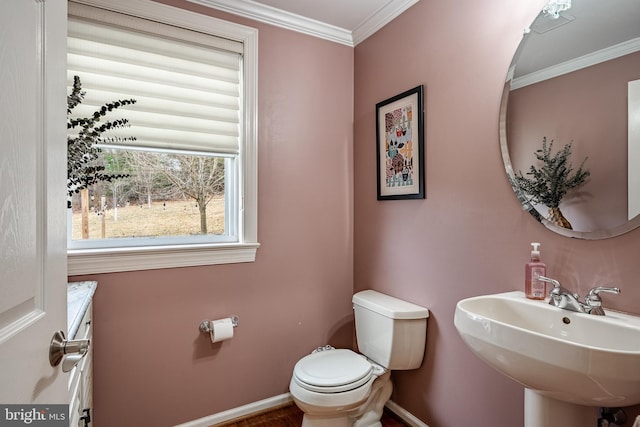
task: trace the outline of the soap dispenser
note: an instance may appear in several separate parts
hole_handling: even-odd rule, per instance
[[[546,283],[538,279],[538,276],[546,276],[546,265],[541,261],[539,248],[541,243],[533,242],[531,244],[532,248],[530,261],[525,264],[525,294],[528,299],[542,300],[546,298]]]

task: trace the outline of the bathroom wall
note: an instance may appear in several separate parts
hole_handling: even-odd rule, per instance
[[[636,261],[640,250],[640,229],[616,238],[599,241],[574,240],[551,233],[522,210],[506,178],[498,143],[498,111],[506,73],[522,33],[543,6],[545,1],[515,2],[508,0],[475,1],[423,0],[355,48],[354,219],[355,241],[354,272],[356,290],[372,288],[431,308],[425,361],[418,371],[394,372],[395,390],[392,399],[433,427],[470,426],[514,427],[523,425],[523,388],[487,367],[466,348],[452,325],[456,301],[465,297],[524,288],[524,263],[528,260],[530,241],[542,242],[542,257],[548,266],[548,273],[581,294],[596,284],[615,284],[623,289],[623,296],[604,296],[604,305],[640,314],[640,264]],[[375,104],[419,84],[425,84],[426,200],[376,201]],[[627,415],[638,414],[638,407],[628,409]]]
[[[345,347],[351,343],[352,325],[350,297],[354,289],[372,288],[431,308],[425,361],[419,370],[394,373],[394,400],[432,427],[484,426],[509,427],[523,425],[523,389],[477,360],[460,340],[453,325],[454,304],[463,297],[522,288],[524,264],[529,255],[529,241],[540,241],[550,274],[582,294],[595,284],[614,283],[623,288],[624,296],[604,296],[605,305],[640,314],[637,255],[640,250],[640,230],[612,239],[593,242],[563,238],[546,230],[521,209],[505,177],[498,142],[498,111],[505,75],[522,32],[545,2],[423,0],[354,49],[216,12],[179,0],[172,3],[260,28],[260,71],[259,238],[261,244],[256,263],[96,275],[100,283],[95,299],[95,420],[102,426],[170,426],[286,392],[294,363],[304,354],[324,342]],[[377,202],[375,179],[375,103],[420,84],[425,84],[426,200]],[[234,339],[214,347],[196,330],[201,319],[238,313],[241,322]]]
[[[352,222],[353,162],[353,48],[242,19],[177,0],[173,4],[259,28],[259,249],[254,263],[85,276],[99,281],[94,303],[94,381],[95,423],[102,426],[172,426],[287,392],[293,366],[298,359],[320,345],[350,346],[352,342],[353,238]],[[214,345],[197,329],[200,321],[237,314],[241,322],[232,340]]]
[[[584,158],[589,157],[584,167],[592,173],[588,181],[575,192],[569,193],[561,205],[564,216],[571,222],[574,230],[591,231],[614,228],[627,222],[627,166],[628,82],[640,78],[640,51],[510,92],[508,107],[508,137],[510,157],[515,171],[528,172],[530,165],[538,163],[533,153],[541,147],[542,137],[546,135],[548,142],[555,140],[554,153],[562,149],[565,144],[572,142],[572,156],[570,160],[577,169]]]

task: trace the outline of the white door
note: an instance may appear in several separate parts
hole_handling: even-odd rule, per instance
[[[65,199],[66,177],[66,78],[66,0],[3,0],[0,16],[0,404],[53,404],[68,403],[66,384],[68,377],[59,367],[51,367],[49,361],[49,345],[55,330],[66,330],[66,212]]]

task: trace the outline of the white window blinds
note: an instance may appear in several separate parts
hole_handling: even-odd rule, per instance
[[[110,135],[125,137],[134,136],[137,141],[125,143],[127,147],[149,149],[175,150],[185,152],[206,152],[224,155],[238,155],[240,142],[241,94],[241,43],[142,19],[81,5],[70,3],[68,30],[68,94],[72,89],[74,75],[79,75],[85,95],[84,101],[74,109],[74,117],[88,117],[106,102],[134,98],[137,104],[118,109],[106,117],[110,120],[124,118],[129,120],[130,127],[112,131]]]

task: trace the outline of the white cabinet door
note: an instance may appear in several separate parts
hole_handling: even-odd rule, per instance
[[[51,367],[49,361],[49,345],[54,332],[66,329],[66,211],[65,200],[66,178],[66,0],[3,0],[0,20],[0,404],[52,404],[69,403],[66,385],[67,375],[58,367]]]

